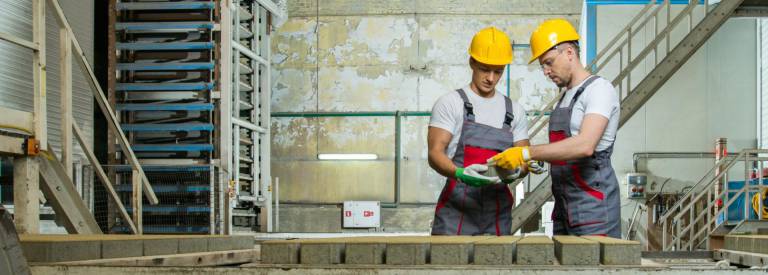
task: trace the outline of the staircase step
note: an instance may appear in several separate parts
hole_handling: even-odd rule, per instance
[[[160,30],[175,31],[173,30],[182,31],[211,30],[215,27],[214,23],[206,21],[197,21],[193,22],[188,22],[119,22],[115,24],[115,29],[118,31],[155,31]]]
[[[117,91],[184,91],[212,90],[214,87],[214,83],[208,82],[197,82],[195,83],[117,83],[116,88]]]
[[[132,144],[131,147],[136,152],[203,152],[205,151],[210,152],[214,150],[213,145],[209,144]]]
[[[240,110],[250,110],[254,108],[254,106],[249,103],[248,103],[244,101],[241,101],[239,102],[240,106]]]
[[[242,92],[249,92],[253,91],[253,87],[248,84],[243,82],[239,82],[239,91]]]
[[[214,127],[213,124],[197,123],[181,123],[175,124],[121,124],[123,131],[130,132],[144,132],[167,131],[213,131]]]
[[[240,21],[247,21],[253,19],[253,14],[248,11],[244,8],[242,7],[238,7],[238,9],[239,17]]]
[[[123,3],[117,3],[117,9],[120,10],[200,10],[213,9],[215,6],[213,1],[182,1],[178,2],[145,2]]]
[[[253,71],[249,66],[245,64],[239,63],[239,73],[242,75],[250,74],[254,72]]]
[[[116,109],[119,111],[208,111],[213,110],[214,107],[212,103],[187,103],[183,104],[117,104]]]
[[[121,63],[117,64],[117,69],[124,71],[178,71],[201,70],[210,70],[214,69],[215,64],[212,62],[167,62],[165,63]]]
[[[119,50],[153,50],[157,51],[168,50],[198,50],[213,49],[214,45],[210,42],[182,42],[160,43],[140,43],[117,43],[115,47]]]

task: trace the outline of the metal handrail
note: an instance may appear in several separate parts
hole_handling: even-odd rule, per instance
[[[718,200],[722,199],[726,196],[726,192],[722,192],[714,196],[713,195],[715,183],[723,179],[727,173],[722,173],[711,178],[707,182],[699,191],[706,190],[705,192],[695,192],[697,186],[704,182],[714,170],[719,167],[726,171],[730,170],[737,163],[741,161],[747,162],[752,161],[768,161],[767,157],[759,157],[759,154],[768,154],[768,150],[760,149],[744,149],[735,157],[722,159],[716,162],[714,166],[708,171],[702,179],[698,182],[673,206],[660,218],[663,229],[663,235],[662,244],[663,250],[668,250],[673,246],[677,249],[688,246],[691,251],[694,247],[695,240],[701,238],[703,234],[710,233],[713,229],[707,230],[722,212],[734,203],[737,198],[747,192],[750,188],[747,184],[732,197],[725,202],[721,208],[712,215],[710,213]],[[706,196],[711,199],[707,200],[707,205],[704,209],[707,215],[696,214],[694,206]],[[704,217],[708,217],[704,224],[701,228],[694,232],[694,226],[700,222]],[[671,233],[667,232],[667,226],[671,220],[675,226]],[[688,222],[683,228],[681,224],[686,213],[689,217]],[[690,238],[686,241],[681,240],[687,232]],[[668,233],[672,236],[671,242],[666,241]],[[696,246],[700,245],[706,238],[705,237],[702,241],[695,243]],[[745,179],[749,179],[749,175],[745,175]]]

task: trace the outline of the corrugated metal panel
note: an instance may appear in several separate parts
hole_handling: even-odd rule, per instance
[[[4,42],[0,42],[0,100],[0,106],[31,112],[33,110],[32,59],[32,51]],[[60,128],[59,67],[58,60],[59,52],[58,25],[51,9],[47,7],[46,27],[47,85],[48,137],[52,146],[58,151],[60,147]],[[94,10],[92,1],[68,0],[58,0],[71,25],[80,44],[85,52],[89,62],[93,62],[93,30]],[[86,135],[89,145],[93,140],[93,105],[91,93],[89,86],[77,63],[73,59],[73,109],[75,120]],[[2,0],[0,4],[0,31],[12,34],[31,41],[31,1],[25,0]],[[76,154],[83,158],[81,149],[76,146]]]

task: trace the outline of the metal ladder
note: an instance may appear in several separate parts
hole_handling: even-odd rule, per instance
[[[272,2],[251,0],[234,0],[230,6],[232,22],[231,33],[232,65],[231,81],[232,93],[231,108],[232,114],[230,126],[232,130],[232,172],[233,190],[230,213],[233,226],[255,228],[259,226],[271,227],[271,210],[270,167],[270,90],[270,43],[271,15],[266,6]],[[257,221],[257,213],[267,217],[264,221]]]
[[[670,1],[665,0],[661,3],[655,0],[651,0],[600,52],[588,66],[594,73],[612,81],[621,96],[619,129],[623,126],[632,116],[703,44],[731,15],[741,4],[744,0],[724,0],[716,4],[710,4],[708,0],[701,4],[695,0],[690,1],[683,10],[673,16]],[[512,232],[516,232],[532,217],[551,196],[551,179],[548,175],[535,188],[512,212]],[[543,115],[549,112],[564,94],[560,93],[547,104],[530,123],[532,131],[529,136],[532,140],[548,123],[548,118]],[[686,36],[675,44],[669,33],[684,27],[683,21],[688,21]],[[651,41],[638,45],[637,35],[646,33],[651,27],[655,36]],[[642,65],[653,52],[653,68],[649,71],[645,71]],[[698,22],[694,17],[698,7],[704,15]],[[631,78],[640,76],[640,82],[633,82]],[[614,69],[617,64],[619,69],[610,75],[610,69]]]
[[[748,149],[740,152],[737,156],[724,158],[720,160],[679,200],[663,214],[659,220],[662,226],[662,245],[664,251],[676,250],[683,250],[710,249],[710,234],[716,230],[722,223],[727,223],[726,218],[739,197],[743,197],[744,207],[735,211],[741,211],[745,220],[750,218],[752,196],[758,194],[760,210],[764,199],[761,192],[765,187],[766,180],[762,179],[762,169],[758,169],[757,179],[750,179],[751,167],[762,167],[762,163],[768,161],[768,157],[760,157],[768,153],[768,150]],[[727,178],[734,166],[741,163],[745,166],[744,175],[745,182],[742,188],[735,190],[724,187],[725,191],[718,189],[717,182],[727,182]],[[719,201],[723,202],[721,206],[717,206]]]
[[[113,0],[110,27],[113,32],[110,66],[118,76],[110,84],[110,97],[118,114],[121,124],[159,199],[160,204],[143,206],[143,233],[214,233],[214,177],[213,172],[215,143],[214,134],[215,109],[213,92],[217,76],[216,29],[218,25],[216,13],[216,1],[163,1]],[[115,155],[110,175],[117,178],[116,190],[127,199],[132,195],[130,169],[120,155]],[[111,227],[112,232],[126,232],[128,228],[118,223]]]

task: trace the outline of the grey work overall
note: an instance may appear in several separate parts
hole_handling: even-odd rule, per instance
[[[449,177],[441,193],[436,208],[431,235],[509,235],[511,227],[511,209],[514,205],[514,199],[511,192],[506,184],[494,184],[481,187],[474,187]],[[501,129],[482,124],[476,123],[472,105],[463,90],[457,90],[464,102],[464,120],[456,151],[452,160],[457,167],[466,167],[473,164],[487,164],[487,159],[514,145],[514,137],[511,129],[514,118],[511,99],[505,97],[506,112],[503,125]]]
[[[555,235],[603,235],[616,238],[621,238],[620,223],[620,202],[618,182],[610,161],[613,148],[613,144],[605,150],[596,152],[592,156],[574,160],[551,162],[552,192],[555,199],[555,204],[552,216],[554,225],[553,231]],[[599,77],[591,75],[575,93],[568,107],[557,108],[551,114],[549,126],[549,135],[550,143],[558,142],[572,136],[570,129],[570,124],[573,108],[579,97],[590,84]],[[556,106],[560,107],[564,96]]]

